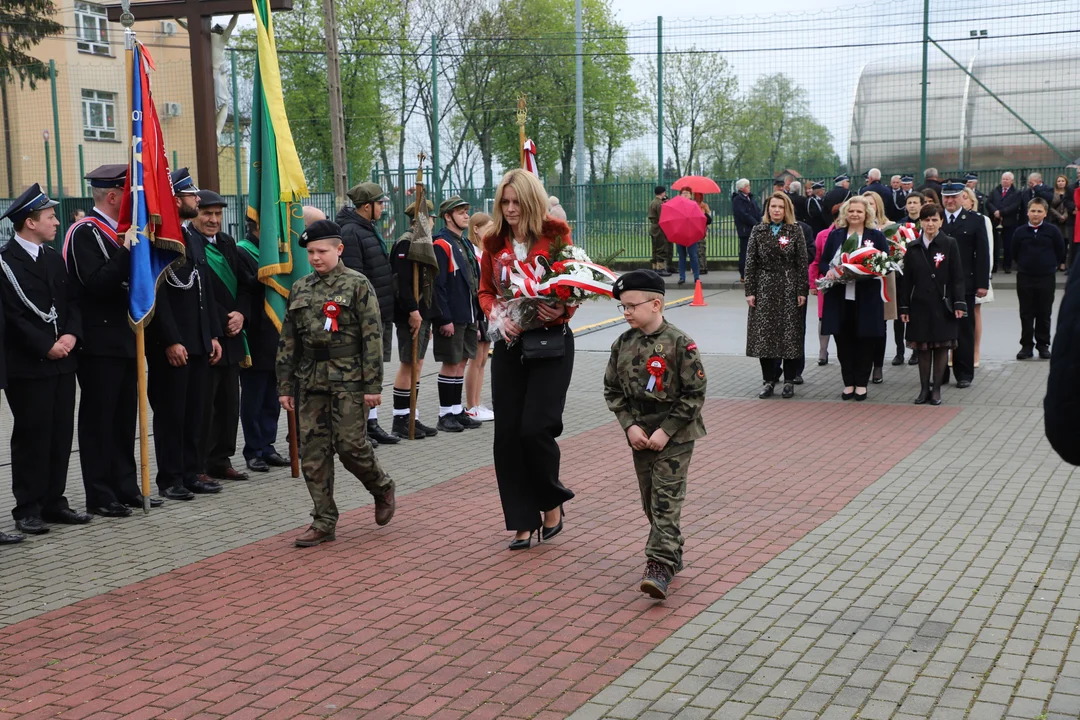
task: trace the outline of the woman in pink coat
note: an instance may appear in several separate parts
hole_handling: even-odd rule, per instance
[[[814,261],[809,267],[810,294],[818,296],[819,340],[819,357],[818,362],[819,366],[828,364],[829,355],[828,351],[830,336],[820,334],[820,326],[823,308],[823,298],[816,288],[816,281],[820,276],[819,267],[825,243],[830,232],[834,229],[834,224],[819,232],[815,239],[815,245],[816,251]]]

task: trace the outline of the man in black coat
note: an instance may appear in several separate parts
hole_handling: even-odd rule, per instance
[[[8,382],[6,393],[14,420],[10,443],[12,486],[16,506],[11,510],[19,532],[39,535],[49,531],[47,523],[80,524],[90,522],[90,515],[72,510],[64,496],[73,434],[77,358],[75,349],[82,336],[81,314],[69,282],[63,257],[48,245],[55,239],[59,223],[54,210],[56,204],[35,183],[13,202],[2,216],[10,218],[16,234],[0,251],[0,292],[4,315],[4,351]]]
[[[137,368],[135,356],[135,336],[128,324],[128,281],[130,273],[130,254],[127,243],[116,234],[128,165],[114,164],[99,167],[87,174],[94,205],[84,218],[69,228],[65,244],[65,254],[70,282],[82,313],[83,333],[77,373],[81,394],[78,429],[80,462],[88,512],[107,517],[125,517],[131,514],[130,508],[143,508],[143,502],[135,458],[137,411]],[[159,507],[163,500],[153,497],[150,506]]]
[[[258,280],[259,258],[260,252],[257,225],[249,219],[245,238],[236,242],[241,262],[246,266],[244,274],[248,281],[251,300],[251,314],[244,320],[251,362],[250,367],[240,369],[240,418],[245,440],[242,452],[248,469],[257,472],[267,472],[272,467],[285,467],[290,463],[278,453],[274,445],[278,432],[280,406],[275,371],[277,349],[280,333],[265,309],[265,286]],[[305,223],[309,223],[308,214],[311,208],[304,207]],[[321,211],[317,211],[320,219],[326,219]]]
[[[1080,445],[1076,437],[1077,419],[1080,415],[1080,374],[1075,370],[1080,364],[1080,272],[1072,272],[1058,311],[1058,321],[1052,350],[1046,396],[1044,400],[1044,421],[1046,435],[1051,445],[1066,462],[1080,466]]]
[[[824,207],[824,183],[820,182],[814,182],[811,187],[811,193],[806,200],[806,211],[807,221],[812,230],[814,242],[819,233],[831,224],[832,218],[827,216],[827,213]]]
[[[762,220],[763,214],[753,198],[749,179],[742,178],[736,181],[736,189],[732,196],[732,210],[737,233],[739,238],[739,266],[740,282],[743,282],[745,275],[746,256],[749,238],[752,228]]]
[[[893,188],[892,197],[892,201],[888,207],[892,214],[887,213],[888,217],[896,222],[907,222],[908,216],[906,206],[907,198],[914,192],[913,185],[913,177],[909,175],[903,175],[899,177],[898,186]]]
[[[995,232],[994,255],[991,272],[996,272],[998,258],[1001,258],[1003,269],[1006,274],[1012,273],[1012,237],[1022,218],[1021,209],[1021,194],[1014,185],[1014,174],[1006,171],[1001,177],[1001,181],[987,197],[986,213],[995,228],[1001,227]]]
[[[868,191],[875,192],[881,200],[881,206],[885,211],[888,217],[888,210],[892,202],[892,190],[881,182],[881,171],[877,168],[871,168],[866,174],[867,184],[858,190],[860,195]]]
[[[222,349],[219,341],[224,335],[212,289],[212,279],[205,252],[206,240],[199,232],[185,232],[185,262],[177,269],[169,267],[157,294],[154,316],[147,329],[148,393],[153,412],[153,431],[158,472],[156,480],[161,494],[171,500],[191,500],[194,493],[216,493],[222,490],[220,483],[201,479],[200,454],[200,435],[204,426],[210,366],[222,358]],[[193,185],[183,188],[181,171],[175,171],[172,178],[180,219],[190,220],[198,216],[199,191]]]
[[[830,223],[837,218],[840,207],[852,194],[850,187],[850,178],[846,175],[839,175],[834,178],[834,187],[825,196],[823,202],[826,217]]]
[[[228,202],[215,191],[201,190],[199,194],[199,212],[185,227],[188,242],[195,238],[202,244],[210,271],[207,275],[219,324],[223,332],[220,341],[223,356],[209,369],[207,397],[200,446],[200,468],[206,476],[198,478],[206,484],[214,479],[247,480],[248,475],[231,467],[231,458],[236,452],[236,441],[239,423],[240,401],[239,371],[241,367],[249,367],[251,363],[244,325],[251,314],[251,279],[248,273],[249,266],[241,261],[235,240],[223,231],[223,211]]]
[[[921,192],[929,189],[934,191],[940,199],[942,192],[943,184],[939,175],[937,168],[929,167],[924,172],[924,183],[917,189]]]
[[[965,300],[967,308],[975,308],[975,297],[985,297],[989,285],[990,261],[984,220],[980,214],[967,212],[962,208],[960,197],[965,185],[958,182],[948,182],[943,187],[943,203],[945,207],[945,222],[942,232],[956,240],[960,253],[965,281]],[[974,377],[974,314],[969,310],[968,314],[959,321],[958,346],[953,354],[953,371],[958,389],[969,387]]]
[[[1027,210],[1031,200],[1037,197],[1045,200],[1048,204],[1052,202],[1054,197],[1054,192],[1052,188],[1044,183],[1042,174],[1038,172],[1031,172],[1027,178],[1028,182],[1027,186],[1021,193],[1020,222],[1017,222],[1018,226],[1023,224],[1023,220],[1027,217]]]
[[[341,258],[345,266],[363,274],[372,286],[378,300],[382,324],[383,362],[390,362],[392,354],[394,310],[394,279],[387,245],[380,232],[377,224],[382,217],[386,196],[381,186],[372,182],[364,182],[353,187],[347,193],[354,206],[341,208],[336,217],[337,224],[341,227],[343,250]],[[367,423],[367,435],[374,443],[387,445],[399,443],[399,438],[381,428],[378,422],[378,408],[369,408]]]
[[[0,300],[0,389],[6,388],[6,371],[3,348],[4,326],[2,300]],[[18,533],[9,533],[0,531],[0,545],[9,544],[15,544],[25,540],[25,535]]]

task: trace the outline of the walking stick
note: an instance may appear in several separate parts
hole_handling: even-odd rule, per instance
[[[418,382],[419,378],[418,357],[419,336],[422,323],[420,328],[412,334],[409,421],[409,440],[415,440],[415,433]],[[424,206],[423,166],[426,156],[422,151],[418,157],[419,161],[416,173],[414,215],[413,229],[419,228],[421,213],[426,213]],[[412,279],[414,300],[419,308],[420,293],[419,278],[419,264],[413,260],[412,267]]]
[[[300,471],[298,449],[296,416],[294,410],[287,410],[289,452],[291,471],[291,478],[297,478],[300,476]]]

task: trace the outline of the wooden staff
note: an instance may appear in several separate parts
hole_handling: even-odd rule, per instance
[[[526,135],[525,127],[527,118],[527,112],[526,95],[520,94],[518,100],[518,106],[516,115],[519,131],[520,168],[527,168],[526,155],[525,151]]]
[[[412,336],[410,393],[409,432],[409,440],[415,440],[415,428],[419,374],[418,359],[418,352],[420,328]],[[420,226],[421,213],[426,214],[424,197],[423,174],[423,164],[427,156],[422,152],[418,156],[418,164],[416,175],[413,231]],[[414,259],[412,265],[413,295],[418,308],[420,300],[419,265]]]
[[[288,432],[288,439],[291,474],[292,479],[300,477],[300,469],[298,449],[296,416],[294,410],[287,410]]]

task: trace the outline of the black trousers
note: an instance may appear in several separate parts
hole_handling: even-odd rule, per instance
[[[748,247],[749,236],[745,237],[739,236],[739,256],[738,265],[740,278],[745,278],[745,273],[746,259]]]
[[[12,485],[15,504],[11,514],[17,520],[46,515],[70,508],[64,495],[74,429],[76,374],[71,372],[42,379],[9,378],[6,393],[13,417],[13,426],[10,441]]]
[[[240,412],[239,364],[220,364],[210,366],[200,445],[200,468],[204,471],[213,474],[218,474],[231,467],[231,458],[236,452],[236,442]]]
[[[893,321],[893,333],[896,350],[896,355],[903,355],[905,350],[905,338],[906,324],[898,318]]]
[[[1000,230],[1000,243],[1002,251],[1002,265],[1004,270],[1011,271],[1013,262],[1013,235],[1017,226],[1003,226]],[[995,259],[996,257],[996,248],[995,250]],[[997,266],[995,261],[994,267]]]
[[[795,376],[799,374],[798,369],[799,359],[761,358],[759,360],[762,371],[763,382],[778,382],[781,376],[782,370],[785,383],[793,383]],[[805,357],[802,362],[805,363]]]
[[[135,359],[81,355],[77,373],[81,394],[78,431],[81,470],[88,508],[103,507],[115,502],[134,502],[141,498],[135,455],[137,412],[137,368]]]
[[[856,301],[843,301],[841,331],[835,335],[838,359],[840,363],[844,386],[864,387],[868,386],[873,365],[874,355],[878,345],[879,337],[860,337],[858,333],[858,310]]]
[[[958,321],[958,346],[953,352],[953,362],[952,373],[957,381],[966,380],[970,382],[974,379],[974,341],[975,325],[974,318],[975,294],[964,297],[968,308],[967,314]]]
[[[204,411],[209,371],[209,360],[207,356],[189,356],[186,366],[174,367],[169,364],[162,350],[148,352],[149,375],[148,382],[149,400],[154,411],[153,422],[155,453],[158,467],[157,484],[161,492],[170,487],[180,487],[195,480],[200,472],[199,461],[200,428],[204,422]]]
[[[496,342],[490,365],[493,408],[496,417],[494,433],[494,461],[506,528],[512,531],[530,531],[542,526],[541,512],[552,510],[575,495],[560,482],[560,450],[556,439],[563,430],[562,416],[573,369],[574,343],[572,334],[567,328],[565,356],[557,359],[522,361],[520,341],[508,348],[504,341]]]
[[[270,370],[241,369],[240,374],[241,395],[240,402],[240,420],[243,428],[245,441],[243,451],[244,458],[249,460],[256,457],[264,457],[275,452],[274,443],[277,437],[281,407],[279,401],[275,372]]]
[[[1051,317],[1056,287],[1055,274],[1033,274],[1017,272],[1017,293],[1021,326],[1021,336],[1020,343],[1022,348],[1029,351],[1034,347],[1041,349],[1049,349],[1051,334]]]

